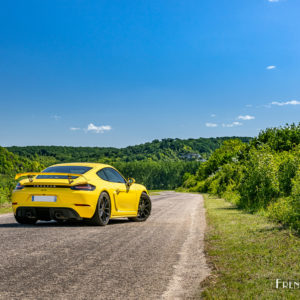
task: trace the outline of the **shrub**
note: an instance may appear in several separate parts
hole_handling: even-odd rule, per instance
[[[218,195],[235,204],[252,212],[266,210],[271,219],[287,225],[297,230],[300,230],[300,132],[300,123],[277,128],[271,128],[261,132],[249,145],[243,144],[239,141],[235,140],[228,140],[218,149],[212,154],[208,161],[201,165],[198,170],[195,177],[188,182],[191,191],[206,192]]]
[[[278,164],[274,155],[265,149],[257,150],[252,148],[249,154],[250,159],[246,163],[245,174],[239,190],[241,196],[240,205],[245,208],[249,210],[254,211],[261,209],[266,208],[270,202],[274,200],[279,194],[278,169]]]
[[[300,232],[300,168],[299,166],[295,176],[292,180],[291,195],[290,197],[282,198],[278,199],[278,201],[268,207],[268,216],[273,220],[280,222],[289,226],[299,232]]]
[[[273,128],[269,128],[265,130],[260,132],[257,138],[255,138],[252,142],[253,145],[268,144],[272,150],[279,151],[290,151],[296,146],[300,144],[300,122],[297,126],[296,124],[287,125],[283,127]]]
[[[292,180],[295,176],[298,168],[299,162],[299,156],[294,155],[293,153],[283,152],[281,155],[281,162],[279,166],[278,172],[278,176],[280,191],[283,196],[287,196],[291,194],[292,186]]]
[[[287,197],[285,198],[280,198],[275,202],[270,204],[267,210],[267,214],[270,219],[274,221],[279,222],[288,226],[295,230],[299,231],[300,225],[300,221],[299,217],[300,217],[299,210],[298,208],[298,212],[295,208],[295,201],[291,197]]]
[[[295,177],[292,181],[293,185],[292,186],[292,191],[291,195],[294,200],[300,205],[300,166],[299,166]]]
[[[195,176],[188,173],[185,173],[184,177],[183,178],[184,182],[183,184],[183,188],[190,189],[188,188],[195,187],[197,185],[197,181]]]
[[[188,191],[190,192],[203,193],[207,193],[207,182],[205,181],[198,181],[195,186],[189,188]]]
[[[228,190],[230,191],[225,191],[225,192],[222,196],[223,198],[232,203],[235,205],[240,206],[240,201],[241,197],[238,191]]]
[[[241,155],[243,155],[243,151],[246,149],[247,145],[237,139],[225,141],[221,147],[213,152],[208,161],[200,165],[197,175],[198,180],[202,180],[205,179],[212,174],[216,172],[224,165],[233,161],[238,161]]]

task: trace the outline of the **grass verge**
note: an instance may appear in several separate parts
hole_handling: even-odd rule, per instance
[[[158,195],[162,192],[164,191],[162,190],[148,190],[150,196],[154,195]]]
[[[300,289],[283,289],[281,283],[276,290],[276,279],[280,279],[284,281],[300,282],[300,263],[299,259],[300,249],[300,239],[278,225],[270,222],[263,217],[258,215],[249,214],[237,209],[231,204],[222,199],[217,198],[213,196],[204,195],[208,222],[208,230],[206,236],[206,255],[213,269],[212,274],[204,283],[202,297],[205,299],[300,299]]]
[[[11,203],[9,202],[3,202],[5,203],[0,203],[0,214],[9,213],[13,212],[12,211]]]

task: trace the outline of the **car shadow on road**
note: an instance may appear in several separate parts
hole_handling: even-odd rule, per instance
[[[52,221],[46,222],[48,221],[40,221],[33,225],[22,224],[16,223],[4,223],[0,224],[0,230],[3,228],[49,228],[64,227],[62,228],[71,227],[69,228],[78,227],[102,227],[89,224],[88,222],[80,221],[75,222],[59,223]],[[109,226],[121,224],[133,224],[129,220],[124,218],[125,219],[114,219],[110,220],[107,226]]]

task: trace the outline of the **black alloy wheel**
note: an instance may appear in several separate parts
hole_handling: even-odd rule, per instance
[[[95,213],[91,220],[91,224],[93,225],[100,226],[104,226],[108,224],[111,214],[111,202],[108,193],[104,192],[102,192],[98,200],[98,201]]]
[[[139,206],[138,209],[138,213],[137,217],[132,218],[128,218],[132,221],[141,222],[146,221],[149,216],[150,216],[151,212],[152,205],[150,197],[144,192],[143,192],[140,198]]]

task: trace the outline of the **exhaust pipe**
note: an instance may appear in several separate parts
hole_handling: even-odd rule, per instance
[[[35,215],[30,211],[26,211],[25,214],[26,217],[29,218],[35,218]]]
[[[63,214],[60,212],[56,212],[54,215],[55,219],[64,219],[65,218],[64,214]]]

